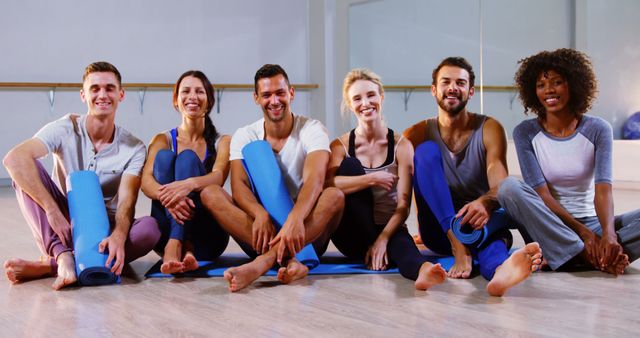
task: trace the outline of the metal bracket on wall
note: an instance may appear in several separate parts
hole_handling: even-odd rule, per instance
[[[139,111],[141,115],[143,115],[144,103],[147,88],[143,87],[138,90],[139,106]]]
[[[49,90],[49,100],[50,112],[52,116],[54,114],[54,110],[55,98],[56,89],[57,88],[53,87]]]
[[[408,103],[412,94],[414,90],[415,89],[406,89],[403,91],[403,95],[404,109],[406,113],[408,110]]]
[[[516,91],[514,92],[513,93],[510,98],[510,110],[513,110],[513,104],[515,100],[518,95],[518,92]]]
[[[216,101],[216,113],[219,114],[220,114],[221,101],[224,90],[224,88],[217,88],[215,89]]]

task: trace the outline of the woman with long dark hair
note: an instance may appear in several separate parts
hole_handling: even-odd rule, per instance
[[[225,250],[229,238],[207,211],[201,205],[199,192],[208,185],[223,185],[229,172],[229,149],[230,137],[226,135],[219,135],[209,115],[215,103],[214,88],[203,72],[195,70],[190,70],[181,75],[173,90],[173,106],[181,115],[181,124],[177,127],[158,134],[152,140],[149,146],[147,161],[143,170],[142,190],[152,201],[152,216],[158,220],[162,236],[155,250],[164,257],[161,272],[171,274],[195,270],[198,266],[197,260],[214,260]]]

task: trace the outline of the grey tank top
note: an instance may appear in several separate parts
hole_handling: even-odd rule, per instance
[[[377,186],[371,187],[374,201],[374,223],[377,225],[386,225],[389,220],[394,213],[397,207],[397,187],[395,184],[392,189],[389,191]],[[395,142],[392,129],[388,129],[388,146],[390,151],[388,153],[387,159],[381,166],[374,168],[362,167],[366,174],[381,171],[389,172],[397,176],[398,174],[398,165],[396,159],[396,155],[397,145],[402,141],[403,137],[400,137],[397,143]],[[351,139],[349,147],[348,147],[338,138],[345,149],[346,156],[355,157],[355,147]],[[353,140],[353,129],[351,135]]]
[[[440,134],[436,118],[427,119],[427,139],[437,143],[441,151],[445,176],[450,189],[455,209],[458,210],[467,203],[472,201],[485,194],[489,189],[489,185],[487,176],[486,155],[486,151],[483,141],[483,127],[487,117],[483,115],[475,115],[476,119],[476,124],[472,133],[467,143],[463,149],[457,153],[451,152],[444,143]]]

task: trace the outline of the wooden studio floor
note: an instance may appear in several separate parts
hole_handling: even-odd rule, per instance
[[[154,252],[146,256],[132,263],[121,285],[94,287],[74,287],[58,292],[51,291],[52,277],[11,286],[4,276],[0,279],[0,337],[103,337],[189,337],[234,336],[247,337],[280,336],[290,337],[355,336],[402,337],[406,336],[523,337],[637,337],[640,330],[640,262],[636,261],[627,270],[625,275],[617,278],[594,271],[567,273],[540,272],[508,292],[504,298],[489,297],[484,290],[486,282],[480,275],[470,280],[451,280],[426,292],[414,291],[413,282],[398,275],[363,275],[313,276],[291,285],[280,285],[273,277],[263,277],[250,288],[231,295],[223,278],[179,279],[146,279],[142,276],[159,258]],[[30,233],[21,216],[11,188],[3,187],[0,191],[0,213],[2,221],[2,235],[0,239],[0,260],[16,257],[35,259],[39,253]],[[615,189],[616,213],[639,207],[640,190]],[[138,215],[148,214],[149,201],[142,198],[137,211]],[[239,247],[233,242],[227,252],[240,252]],[[520,236],[515,234],[517,247],[523,245]],[[415,222],[412,217],[410,227],[415,233]]]

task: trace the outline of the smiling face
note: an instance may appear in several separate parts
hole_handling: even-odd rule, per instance
[[[474,88],[470,87],[469,74],[465,69],[454,66],[443,66],[438,72],[435,85],[432,85],[432,94],[436,99],[439,107],[453,117],[457,115],[466,108],[469,98],[473,96]]]
[[[80,92],[81,98],[83,102],[87,103],[89,115],[98,116],[106,116],[115,115],[118,105],[124,98],[124,91],[121,87],[115,74],[111,72],[94,72],[87,75],[83,83],[83,88]]]
[[[265,118],[273,122],[280,122],[291,113],[290,104],[294,97],[294,89],[288,85],[288,82],[282,74],[278,74],[272,77],[266,77],[262,78],[257,81],[257,93],[254,93],[254,101],[261,106]]]
[[[348,88],[349,107],[360,123],[375,120],[381,120],[381,110],[384,97],[380,92],[380,89],[378,85],[371,81],[365,80],[357,80]]]
[[[178,94],[175,102],[174,103],[182,114],[194,118],[198,118],[203,117],[206,113],[208,106],[207,92],[206,91],[203,82],[199,79],[193,76],[185,76],[180,82],[178,89]]]
[[[570,114],[569,105],[570,95],[568,83],[564,77],[554,70],[549,70],[540,73],[536,82],[536,94],[540,102],[545,110],[546,114]]]

